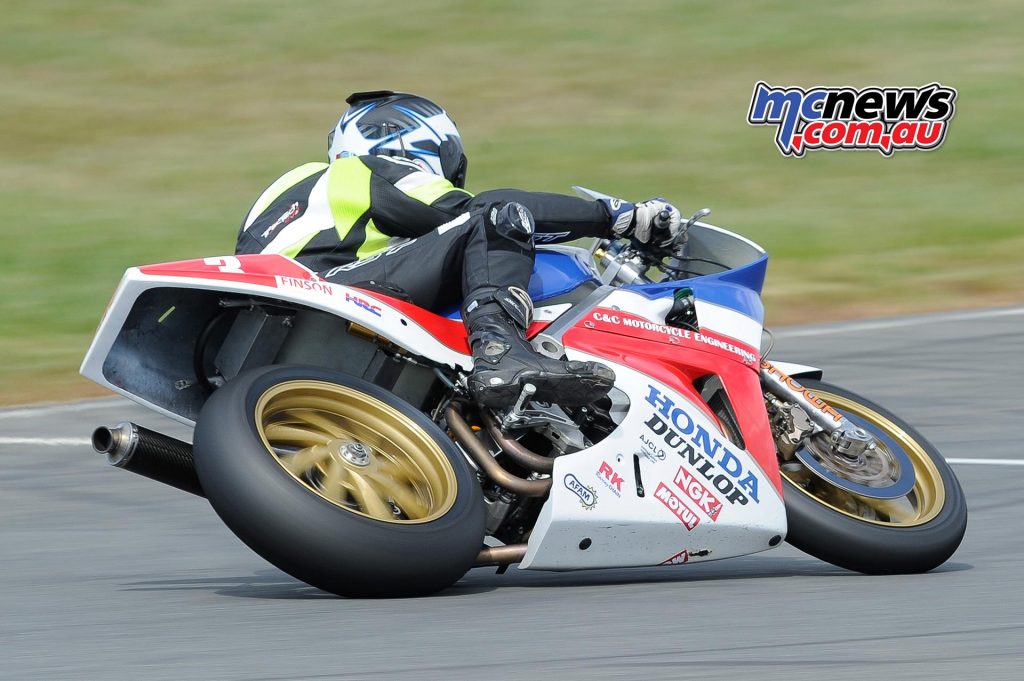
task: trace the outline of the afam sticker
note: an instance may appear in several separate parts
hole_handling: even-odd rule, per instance
[[[575,475],[570,473],[564,476],[563,483],[565,487],[579,498],[582,507],[587,510],[591,510],[596,506],[597,498],[596,490],[591,486],[586,486],[581,483]]]

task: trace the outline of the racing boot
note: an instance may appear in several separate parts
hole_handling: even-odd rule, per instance
[[[558,360],[538,354],[524,336],[532,315],[532,302],[525,291],[516,287],[504,287],[472,296],[464,307],[463,315],[468,331],[475,367],[468,381],[470,391],[479,404],[493,408],[510,407],[515,403],[525,384],[530,383],[537,389],[531,399],[567,407],[587,405],[605,396],[614,384],[615,374],[608,366],[595,362]]]

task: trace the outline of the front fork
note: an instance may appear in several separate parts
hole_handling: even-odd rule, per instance
[[[819,432],[826,433],[833,453],[849,459],[856,459],[878,446],[874,437],[853,423],[811,391],[783,372],[766,359],[762,359],[760,365],[760,376],[762,385],[769,394],[768,400],[778,409],[786,409],[788,418],[779,448],[795,450],[804,438]],[[771,400],[770,397],[781,399],[783,403]]]

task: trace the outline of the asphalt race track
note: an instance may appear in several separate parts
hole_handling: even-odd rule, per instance
[[[767,679],[1024,679],[1024,464],[1019,432],[1024,416],[1018,394],[1024,383],[1024,307],[781,330],[772,358],[821,365],[829,379],[884,404],[917,426],[950,458],[967,494],[971,515],[967,538],[953,559],[933,574],[872,578],[836,569],[785,546],[769,553],[703,565],[577,573],[475,570],[453,588],[430,600],[341,600],[304,585],[266,564],[231,535],[203,500],[110,467],[85,444],[93,426],[128,419],[184,437],[184,431],[117,398],[0,412],[0,679],[531,679],[750,678]]]

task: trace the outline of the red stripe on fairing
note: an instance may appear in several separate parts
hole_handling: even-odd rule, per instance
[[[609,333],[584,326],[588,317],[564,333],[562,340],[565,346],[630,367],[669,387],[679,393],[721,429],[719,421],[692,385],[699,378],[712,374],[718,375],[732,405],[745,447],[773,486],[782,494],[782,486],[775,445],[765,407],[758,369],[740,362],[730,353],[721,354],[702,350],[698,347],[679,346],[677,350],[669,351],[663,342],[648,339]]]
[[[311,271],[290,258],[275,254],[266,255],[243,255],[214,258],[186,260],[142,266],[138,269],[144,274],[156,276],[172,276],[230,281],[260,285],[277,288],[276,276],[288,277],[305,280],[318,279]],[[234,268],[230,259],[237,259],[239,266]]]
[[[643,317],[627,312],[606,308],[595,308],[579,324],[589,329],[633,338],[637,338],[712,354],[753,366],[758,366],[760,351],[732,337],[709,329],[703,328],[696,332],[655,322]],[[739,353],[714,344],[714,341],[733,346]]]
[[[455,320],[436,314],[409,302],[382,294],[374,290],[360,289],[363,293],[372,298],[395,309],[413,321],[448,348],[462,354],[470,354],[467,332],[462,320]],[[535,321],[530,326],[526,334],[528,338],[532,338],[539,333],[549,325],[550,321]]]
[[[783,492],[775,442],[767,415],[762,388],[758,371],[733,363],[718,372],[732,405],[747,449],[781,496]]]
[[[143,266],[139,270],[147,275],[185,277],[213,280],[231,281],[278,288],[277,276],[305,281],[324,281],[311,271],[290,258],[275,254],[263,255],[242,255],[208,259],[214,264],[209,264],[203,259],[187,260]],[[462,322],[438,315],[410,303],[366,289],[360,289],[368,298],[372,298],[395,309],[422,327],[444,345],[450,349],[462,354],[470,354],[466,330]],[[540,321],[532,323],[527,332],[527,337],[531,338],[548,326],[550,321]],[[231,258],[237,258],[238,267],[234,267]]]
[[[453,320],[431,312],[409,302],[381,294],[375,290],[359,289],[366,296],[395,309],[423,328],[428,333],[448,348],[462,354],[470,354],[466,330],[461,321]]]

